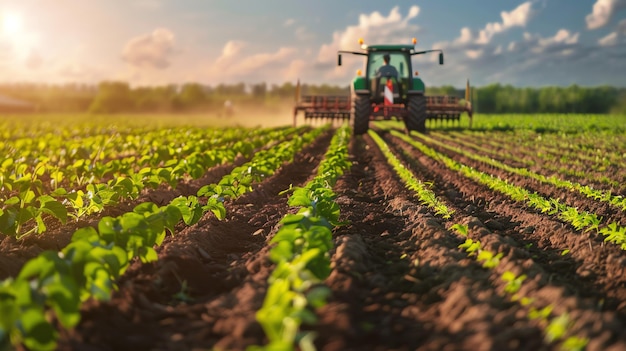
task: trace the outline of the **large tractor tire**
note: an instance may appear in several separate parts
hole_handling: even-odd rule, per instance
[[[405,122],[407,133],[409,133],[414,130],[422,133],[426,133],[426,124],[427,112],[426,96],[421,95],[408,96],[408,109],[406,117]]]
[[[357,95],[353,97],[353,132],[355,135],[359,135],[367,133],[369,126],[369,122],[372,108],[370,99],[369,95]]]

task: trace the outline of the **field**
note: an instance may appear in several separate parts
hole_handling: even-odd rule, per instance
[[[0,280],[0,348],[82,350],[259,350],[265,348],[275,350],[626,350],[626,116],[574,115],[478,115],[471,130],[450,124],[432,124],[428,134],[404,134],[400,122],[372,122],[369,134],[354,137],[346,126],[319,125],[294,127],[272,123],[260,126],[197,117],[86,117],[49,116],[0,119]]]

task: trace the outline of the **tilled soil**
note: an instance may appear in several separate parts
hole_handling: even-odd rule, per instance
[[[477,144],[484,150],[488,150],[487,156],[503,161],[511,166],[522,168],[528,167],[531,171],[548,176],[554,175],[563,179],[611,192],[615,195],[626,196],[626,174],[624,174],[622,161],[605,164],[600,167],[597,160],[592,159],[586,154],[587,162],[584,156],[579,157],[572,155],[564,160],[559,157],[546,157],[547,152],[542,148],[540,143],[533,148],[524,147],[524,148],[517,147],[515,140],[498,141],[495,146],[488,142],[482,143],[488,136],[466,135],[454,133],[448,138],[442,139],[446,143],[464,149],[470,149]],[[437,133],[437,135],[447,135]],[[544,154],[541,158],[539,154]]]
[[[369,135],[354,137],[350,144],[351,169],[334,185],[342,219],[350,223],[334,229],[335,248],[331,254],[333,271],[325,283],[333,291],[327,305],[317,310],[319,324],[302,328],[316,334],[315,345],[320,350],[556,350],[560,345],[545,342],[545,324],[528,318],[529,308],[511,300],[504,292],[504,283],[498,278],[506,271],[528,275],[520,293],[532,298],[538,306],[552,305],[556,314],[568,313],[574,334],[589,338],[588,350],[626,350],[626,255],[616,245],[606,244],[595,234],[578,232],[555,217],[535,212],[444,167],[393,135],[380,132],[396,156],[422,181],[434,183],[432,189],[456,213],[448,220],[434,215],[398,178]],[[159,260],[151,264],[133,263],[119,283],[119,289],[108,302],[89,301],[82,309],[82,320],[74,330],[60,330],[60,350],[244,350],[247,346],[265,344],[266,338],[254,314],[261,307],[273,265],[268,257],[269,243],[283,215],[295,211],[287,205],[287,195],[278,194],[291,186],[301,186],[313,177],[333,135],[327,132],[249,194],[227,204],[228,217],[221,222],[208,214],[196,225],[184,228],[158,248]],[[466,240],[449,228],[456,223],[468,224],[471,238],[480,240],[485,248],[504,255],[497,269],[487,269],[457,246]],[[592,205],[593,201],[568,194],[566,200],[599,212],[609,209]],[[519,184],[553,196],[559,191],[517,178]],[[201,183],[216,182],[229,168],[212,169]],[[621,219],[621,214],[614,211],[608,214]],[[2,274],[13,275],[15,267]],[[471,161],[451,155],[463,163]]]

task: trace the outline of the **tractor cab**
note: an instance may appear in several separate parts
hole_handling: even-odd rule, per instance
[[[384,101],[384,93],[385,87],[390,87],[394,100],[399,101],[406,98],[406,93],[411,77],[411,64],[410,57],[406,51],[370,51],[368,57],[366,71],[367,82],[366,85],[370,87],[373,102],[378,103]],[[385,57],[389,57],[389,63],[385,64]]]

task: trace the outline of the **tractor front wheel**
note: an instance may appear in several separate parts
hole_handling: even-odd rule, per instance
[[[422,133],[426,133],[426,119],[427,115],[426,102],[426,97],[422,95],[417,95],[408,97],[407,109],[408,109],[406,117],[405,122],[407,133],[409,133],[414,130]]]
[[[353,97],[353,131],[355,135],[366,134],[369,128],[369,122],[371,114],[371,109],[372,109],[369,95],[357,95]]]

